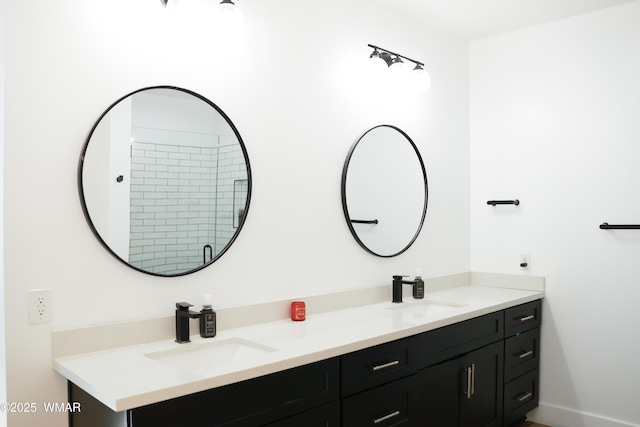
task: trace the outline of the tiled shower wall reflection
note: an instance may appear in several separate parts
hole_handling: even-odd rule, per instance
[[[220,143],[214,148],[207,148],[140,142],[132,142],[131,169],[131,225],[129,262],[136,267],[159,274],[173,274],[198,267],[222,251],[237,230],[239,212],[237,199],[234,207],[234,181],[246,180],[247,174],[243,153],[235,138],[228,138],[230,142],[225,144],[225,137],[220,137]]]

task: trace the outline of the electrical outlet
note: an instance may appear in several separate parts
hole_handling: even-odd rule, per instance
[[[530,268],[531,263],[530,254],[521,254],[520,257],[520,265],[521,269],[526,269]]]
[[[52,314],[52,294],[51,289],[35,289],[29,291],[29,315],[30,323],[34,324],[37,323],[42,323],[51,322]]]

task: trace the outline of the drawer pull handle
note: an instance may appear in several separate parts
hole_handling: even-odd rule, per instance
[[[516,398],[520,402],[522,402],[526,400],[531,398],[532,397],[532,393],[530,392],[525,394],[524,394]]]
[[[521,320],[519,321],[524,322],[535,319],[535,317],[534,315],[530,315],[528,316],[526,316],[519,319]]]
[[[519,355],[518,357],[521,359],[528,357],[533,355],[535,353],[531,350],[526,352],[525,352]]]
[[[373,420],[374,424],[379,424],[390,419],[400,415],[400,411],[394,411],[394,412],[379,418]]]
[[[391,362],[375,366],[371,369],[374,371],[377,371],[388,368],[394,366],[398,365],[401,363],[397,360]]]

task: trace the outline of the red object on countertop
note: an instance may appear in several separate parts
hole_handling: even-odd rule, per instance
[[[296,301],[291,303],[291,320],[298,321],[302,321],[306,319],[306,306],[304,302],[298,301]]]

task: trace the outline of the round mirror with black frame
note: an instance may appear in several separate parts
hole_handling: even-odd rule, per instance
[[[393,257],[405,252],[418,237],[424,222],[428,201],[428,189],[426,172],[422,158],[416,146],[409,136],[399,128],[389,125],[379,125],[365,132],[353,145],[350,149],[343,168],[341,189],[343,209],[349,229],[360,246],[373,255],[384,257]]]
[[[91,130],[81,152],[78,174],[79,191],[82,208],[93,233],[108,251],[125,264],[139,271],[156,276],[171,277],[192,273],[212,264],[228,250],[242,229],[249,207],[252,186],[250,165],[246,148],[237,129],[226,114],[207,98],[186,89],[168,86],[142,88],[115,101],[99,118]]]

